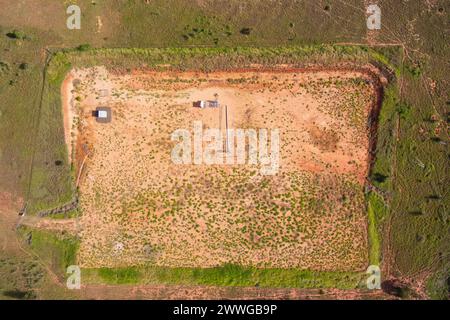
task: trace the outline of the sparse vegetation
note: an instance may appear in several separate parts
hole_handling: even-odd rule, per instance
[[[66,234],[59,234],[47,231],[37,230],[25,227],[21,227],[20,234],[29,247],[35,252],[39,254],[40,258],[50,265],[54,271],[58,273],[61,277],[65,277],[67,267],[76,264],[76,257],[79,245],[79,240],[76,238]]]
[[[44,271],[40,265],[35,261],[29,261],[23,258],[17,258],[7,257],[3,254],[1,254],[0,259],[0,299],[36,299],[36,289],[42,284],[44,276]]]
[[[252,30],[252,29],[248,27],[245,27],[241,29],[240,32],[241,34],[246,35],[250,35],[250,34]]]
[[[79,51],[81,51],[81,52],[90,50],[91,48],[90,44],[81,44],[83,45],[79,45],[76,49]]]
[[[14,39],[23,40],[27,38],[26,34],[22,31],[18,30],[14,30],[12,31],[7,33],[7,36],[12,39]]]

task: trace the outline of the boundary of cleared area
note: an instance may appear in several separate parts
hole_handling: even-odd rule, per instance
[[[373,138],[371,134],[371,146],[372,146],[371,150],[375,150],[377,142],[376,143],[377,134],[375,134],[374,133]],[[54,208],[56,209],[53,209],[53,213],[60,213],[59,209],[58,208]],[[378,104],[381,108],[382,99],[381,99],[377,101],[377,106]],[[375,57],[371,57],[372,61],[376,61],[378,59]],[[378,113],[381,111],[379,110],[381,109],[377,108],[377,112],[376,117],[378,117]],[[115,49],[107,49],[109,50],[105,50],[105,52],[109,52]],[[32,177],[30,179],[30,191],[32,185],[31,183]],[[124,50],[122,49],[116,49],[120,52]],[[43,86],[43,92],[45,89],[45,82]],[[157,66],[155,65],[158,68],[162,67],[158,64]],[[68,66],[67,66],[63,69],[67,70],[68,68]],[[368,185],[369,189],[373,190],[370,187],[370,185]],[[186,49],[184,49],[177,49],[182,51]],[[37,127],[37,130],[39,130],[39,124]],[[257,48],[253,48],[251,49],[257,50]],[[373,155],[375,154],[374,151],[370,153],[374,154]],[[371,160],[370,166],[372,166],[372,162]],[[274,70],[273,68],[270,68],[270,70]],[[274,69],[278,71],[281,71],[278,69]],[[381,92],[381,96],[383,94],[382,90]],[[318,46],[319,48],[324,46]],[[58,52],[54,54],[58,55]],[[389,70],[389,68],[384,69],[387,70]],[[392,69],[390,73],[392,73],[393,70]],[[134,52],[132,49],[131,52]],[[383,62],[377,61],[381,63]],[[231,69],[227,69],[225,70],[229,70]],[[268,49],[266,48],[265,48],[266,50]],[[370,56],[370,54],[367,55]],[[367,59],[370,60],[370,59],[371,58]],[[330,46],[333,47],[335,46]],[[177,50],[176,48],[175,51]],[[232,69],[235,70],[237,69]]]

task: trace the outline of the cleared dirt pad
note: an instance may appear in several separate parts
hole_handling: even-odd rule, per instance
[[[207,267],[231,263],[264,267],[294,267],[318,270],[362,271],[367,265],[367,229],[364,195],[364,180],[367,175],[369,142],[367,124],[368,115],[375,98],[370,79],[364,72],[323,71],[307,72],[303,71],[281,72],[249,71],[221,73],[142,72],[125,75],[115,75],[100,67],[72,71],[62,88],[71,88],[67,81],[79,80],[80,84],[63,93],[67,120],[71,119],[73,126],[66,125],[66,137],[71,137],[69,144],[74,146],[74,159],[79,166],[88,150],[89,156],[80,179],[81,237],[79,264],[84,267],[123,266],[148,262],[163,266]],[[171,132],[181,128],[192,130],[194,121],[202,121],[205,128],[223,128],[223,110],[211,108],[203,109],[193,108],[192,102],[198,100],[212,100],[217,92],[221,104],[228,106],[228,124],[230,128],[280,128],[280,168],[277,175],[262,176],[257,165],[175,165],[170,158],[175,142],[171,141]],[[98,106],[110,106],[113,111],[113,121],[108,124],[96,123],[91,113]]]

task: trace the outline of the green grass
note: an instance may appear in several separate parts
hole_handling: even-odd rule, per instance
[[[4,34],[9,30],[0,26],[0,49],[2,53],[0,61],[8,65],[8,69],[0,72],[0,167],[0,190],[5,190],[17,195],[25,195],[28,187],[30,171],[30,160],[33,154],[33,132],[42,84],[41,79],[41,69],[38,64],[39,58],[35,56],[40,44],[35,40],[23,40],[7,38]],[[25,70],[21,69],[20,65],[26,61],[29,65]]]
[[[392,219],[392,244],[394,249],[396,265],[399,271],[405,275],[414,274],[429,267],[437,268],[444,263],[438,256],[444,257],[448,251],[448,245],[449,241],[448,228],[450,221],[448,213],[449,200],[446,181],[448,177],[448,153],[445,146],[434,140],[437,136],[442,141],[446,140],[442,133],[437,133],[438,126],[445,126],[445,122],[433,121],[432,114],[437,115],[437,108],[432,105],[436,101],[431,101],[427,93],[428,89],[423,84],[423,79],[419,79],[405,72],[403,78],[403,85],[402,102],[397,110],[399,121],[399,140],[396,145],[395,156],[396,181],[393,187],[393,197],[391,203],[392,212],[396,212]]]
[[[54,271],[59,275],[64,276],[68,266],[76,264],[76,257],[79,245],[79,239],[69,235],[34,229],[22,226],[19,231],[23,239],[25,239],[29,244],[30,249],[38,254],[41,259],[51,266]]]
[[[398,62],[396,63],[391,61],[392,56],[390,55],[398,56],[398,51],[399,51],[398,47],[393,47],[389,48],[383,48],[373,49],[369,48],[368,51],[369,54],[373,60],[383,65],[388,67],[390,70],[394,71],[395,74],[398,78],[400,76],[401,72]]]
[[[379,134],[395,136],[391,143],[380,144],[376,155],[384,160],[375,165],[375,171],[388,172],[389,177],[381,187],[390,193],[390,239],[386,239],[390,244],[394,257],[393,276],[411,277],[425,270],[430,274],[436,273],[428,282],[427,290],[435,298],[446,288],[445,281],[448,268],[445,257],[448,257],[450,239],[448,231],[450,224],[448,210],[450,199],[447,189],[448,173],[448,148],[444,145],[449,142],[445,127],[448,122],[448,97],[444,92],[450,77],[443,67],[449,52],[449,42],[436,33],[437,26],[441,25],[445,15],[438,15],[435,7],[422,15],[424,11],[417,2],[412,6],[407,6],[398,2],[389,2],[383,5],[390,10],[384,10],[383,19],[397,29],[396,33],[405,45],[405,65],[396,64],[398,88],[396,94],[387,90],[384,107],[391,113],[380,119],[384,128],[380,127]],[[414,39],[413,34],[407,30],[407,21],[411,21],[412,17],[417,20],[415,34],[419,34],[424,43],[419,45]],[[392,35],[385,28],[382,36],[383,40],[391,40]],[[432,79],[436,89],[432,89],[430,79]],[[404,12],[400,17],[396,12]],[[389,141],[382,136],[381,141]],[[442,1],[438,6],[443,7]]]
[[[382,243],[381,245],[383,231],[382,228],[382,224],[388,213],[388,210],[382,198],[374,192],[370,192],[367,197],[368,205],[368,223],[369,245],[369,264],[379,266],[381,263]]]
[[[55,208],[65,204],[72,200],[74,191],[73,181],[70,164],[68,162],[67,149],[64,139],[63,117],[60,90],[63,79],[69,70],[71,66],[65,55],[61,53],[57,53],[52,57],[51,62],[47,68],[42,99],[38,112],[39,124],[34,142],[36,148],[35,153],[30,184],[30,191],[28,200],[28,214],[35,214],[42,210]]]
[[[7,299],[32,299],[36,298],[36,294],[35,290],[42,284],[45,273],[42,267],[35,261],[31,259],[27,259],[24,257],[11,257],[2,252],[0,255],[0,300]]]
[[[196,285],[235,286],[285,287],[302,288],[333,288],[350,289],[358,287],[363,281],[366,275],[362,273],[344,272],[323,272],[294,269],[284,269],[266,268],[262,269],[228,264],[223,266],[211,268],[173,268],[150,266],[119,268],[83,269],[82,272],[84,281],[91,283],[122,284],[173,284]]]
[[[395,136],[396,122],[398,115],[397,110],[399,102],[398,84],[395,82],[390,84],[384,89],[383,100],[378,120],[378,126],[376,138],[377,140],[375,161],[372,166],[370,174],[371,183],[387,192],[392,192],[392,185],[393,181],[392,172],[394,156],[393,153],[395,149]]]
[[[98,269],[98,276],[102,279],[107,283],[112,284],[136,284],[140,282],[141,276],[139,271],[135,268],[131,267],[127,268],[117,269],[106,268],[102,268]]]
[[[226,5],[216,1],[200,7],[193,2],[175,0],[169,2],[162,0],[154,0],[147,4],[138,0],[127,1],[121,7],[122,17],[116,41],[130,47],[175,46],[197,46],[201,45],[222,46],[266,46],[329,42],[330,40],[337,41],[353,41],[364,36],[365,25],[357,22],[364,21],[364,11],[355,9],[344,3],[334,3],[331,12],[327,12],[320,3],[314,2],[288,0],[278,3],[266,1],[248,1],[244,2],[235,0],[227,1]],[[239,32],[245,28],[251,28],[249,36]],[[339,18],[340,16],[346,16],[345,28]]]
[[[270,67],[279,64],[292,64],[299,67],[315,63],[322,63],[328,65],[336,65],[342,62],[366,63],[369,57],[366,51],[357,46],[317,45],[307,45],[303,46],[256,47],[216,47],[182,48],[184,47],[146,49],[134,48],[102,49],[94,49],[82,52],[74,50],[65,52],[66,57],[74,66],[85,67],[100,65],[125,71],[135,68],[147,67],[163,70],[167,68],[160,66],[170,64],[174,69],[185,70],[200,70],[204,71],[225,70],[248,67],[252,64],[257,63]]]
[[[66,212],[63,212],[51,215],[51,218],[54,219],[70,219],[79,217],[81,214],[79,209],[73,209]]]
[[[449,281],[450,277],[450,263],[447,261],[441,269],[437,272],[431,275],[426,284],[427,291],[430,295],[430,299],[443,300],[448,300],[449,297],[450,285]]]
[[[393,250],[395,275],[408,276],[427,269],[435,270],[437,274],[428,281],[427,289],[432,298],[442,298],[447,287],[446,282],[448,275],[443,257],[448,250],[449,237],[447,232],[449,223],[447,211],[449,198],[445,196],[445,160],[446,154],[442,145],[433,141],[439,121],[432,121],[432,115],[440,114],[424,87],[423,73],[428,64],[419,63],[420,71],[412,69],[410,65],[402,66],[400,58],[383,49],[382,53],[370,53],[373,58],[395,70],[396,80],[385,88],[383,104],[379,118],[376,160],[372,168],[371,182],[383,192],[388,200],[388,204],[378,195],[371,193],[368,197],[370,262],[378,262],[382,257],[380,253],[383,243],[390,241]],[[380,238],[385,222],[390,222],[390,238]]]

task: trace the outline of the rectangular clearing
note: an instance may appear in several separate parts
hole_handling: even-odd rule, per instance
[[[239,70],[228,72],[171,72],[142,71],[123,74],[109,72],[103,67],[73,69],[65,79],[62,90],[64,104],[66,141],[77,169],[84,163],[79,182],[81,217],[81,243],[77,261],[84,268],[119,267],[143,264],[170,267],[210,267],[228,264],[273,268],[296,268],[323,271],[363,271],[368,265],[367,219],[364,186],[369,166],[369,114],[377,99],[371,77],[363,70]],[[171,151],[177,142],[171,141],[171,133],[178,129],[192,130],[194,121],[202,121],[204,128],[223,128],[223,110],[219,108],[193,108],[195,100],[213,100],[216,93],[221,105],[228,105],[228,128],[280,129],[280,168],[276,175],[260,175],[259,165],[176,165],[171,158]],[[112,123],[97,123],[91,112],[100,105],[112,108]]]

